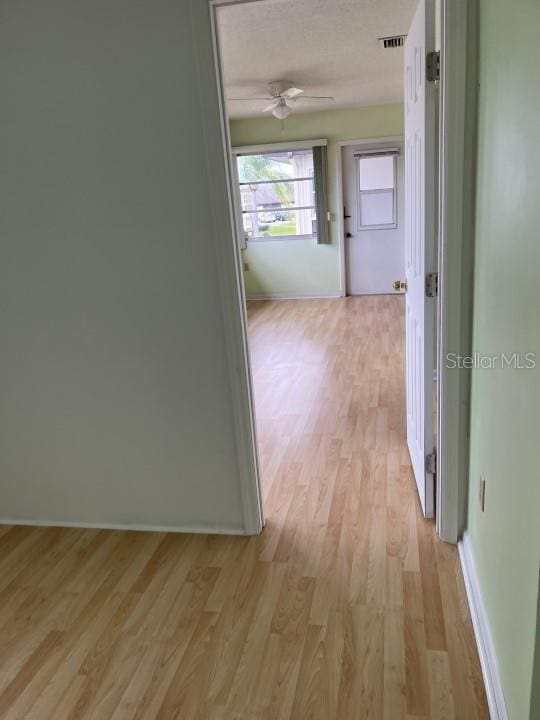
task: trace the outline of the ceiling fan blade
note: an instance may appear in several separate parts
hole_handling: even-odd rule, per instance
[[[298,88],[292,87],[289,88],[280,94],[287,99],[292,99],[298,96],[304,92],[303,90]]]
[[[269,105],[264,108],[263,108],[262,112],[266,112],[274,110],[279,104],[279,99],[275,99],[277,100],[272,101]]]
[[[336,100],[333,96],[319,96],[303,95],[300,97],[294,98],[294,100],[311,99]]]
[[[263,100],[267,101],[273,99],[269,97],[256,97],[238,98],[230,97],[226,99],[229,101],[254,101]]]

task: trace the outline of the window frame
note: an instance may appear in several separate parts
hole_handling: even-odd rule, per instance
[[[397,166],[398,152],[381,149],[377,151],[367,151],[356,156],[356,190],[357,232],[368,232],[374,230],[387,230],[398,229],[399,225],[398,220],[397,189]],[[361,190],[360,185],[360,166],[361,160],[374,159],[380,157],[392,157],[393,179],[393,188],[380,188],[368,190]],[[392,202],[394,222],[390,223],[375,224],[363,225],[362,220],[361,199],[362,195],[386,194],[391,190],[393,197]]]
[[[285,178],[281,180],[265,180],[248,183],[240,182],[238,172],[238,157],[242,156],[272,154],[276,153],[309,150],[313,153],[315,147],[327,144],[327,140],[323,139],[310,141],[288,142],[249,146],[240,146],[231,148],[233,160],[235,187],[235,206],[237,217],[237,225],[240,241],[240,247],[244,249],[252,243],[278,242],[300,240],[318,240],[317,232],[298,235],[281,235],[248,237],[244,229],[243,222],[243,214],[253,214],[242,209],[241,186],[272,184],[280,182],[299,182],[308,180],[315,182],[314,176],[293,178]],[[282,209],[286,212],[295,212],[301,210],[313,210],[315,214],[315,222],[317,226],[317,210],[316,197],[314,197],[314,204],[310,205],[287,208]]]

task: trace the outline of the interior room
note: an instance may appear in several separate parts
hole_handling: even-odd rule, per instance
[[[342,3],[337,7],[321,2],[306,23],[309,3],[264,2],[224,8],[219,13],[220,44],[232,148],[325,139],[327,144],[327,210],[330,218],[326,237],[317,239],[310,233],[300,232],[294,241],[279,240],[247,241],[242,253],[247,298],[337,297],[345,293],[340,268],[340,219],[344,213],[338,206],[342,178],[338,176],[338,157],[343,149],[337,142],[378,138],[400,138],[403,134],[403,50],[379,39],[394,33],[398,39],[406,32],[415,3],[400,3],[398,8],[383,3],[369,9],[354,3]],[[282,120],[267,109],[272,100],[272,88],[276,91],[301,91],[288,100],[287,116]],[[281,232],[276,220],[265,233]],[[405,253],[399,246],[396,255]]]

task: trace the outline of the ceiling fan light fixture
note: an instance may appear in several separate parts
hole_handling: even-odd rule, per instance
[[[282,97],[276,107],[272,110],[272,114],[278,119],[283,120],[289,116],[291,112],[291,110],[283,98]]]

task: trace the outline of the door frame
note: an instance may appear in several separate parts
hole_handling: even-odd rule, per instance
[[[441,73],[439,105],[439,221],[437,346],[438,356],[437,404],[438,408],[437,449],[436,523],[438,535],[447,542],[456,543],[465,530],[469,472],[470,390],[471,370],[446,368],[446,359],[449,352],[469,356],[472,352],[472,312],[473,294],[476,151],[478,16],[478,0],[441,0]]]
[[[398,143],[403,144],[404,139],[403,135],[394,135],[390,136],[381,136],[369,138],[363,138],[355,140],[336,140],[336,150],[337,208],[337,216],[336,220],[338,240],[339,266],[340,297],[345,297],[347,294],[347,266],[343,211],[344,203],[343,164],[343,149],[347,147],[375,146],[379,144],[392,143]]]
[[[438,372],[437,395],[438,404],[437,532],[444,541],[456,543],[463,529],[468,477],[468,420],[470,404],[470,372],[459,370],[449,371],[443,362],[447,352],[470,354],[471,341],[474,202],[463,191],[464,184],[472,192],[475,173],[474,161],[470,159],[475,153],[474,119],[477,93],[475,51],[477,46],[476,25],[477,0],[441,0],[441,74],[439,104],[439,289],[437,317],[438,351]],[[222,160],[226,170],[230,235],[232,243],[222,243],[222,255],[234,258],[235,272],[230,284],[221,288],[223,312],[228,339],[238,456],[246,534],[258,534],[265,525],[258,460],[254,406],[245,312],[245,292],[236,233],[232,189],[232,154],[225,99],[217,17],[218,7],[265,0],[208,0],[214,60],[214,84],[202,88],[201,93],[211,93],[213,103],[217,89],[221,130]],[[338,217],[341,295],[345,294],[343,219]],[[367,142],[363,140],[338,141],[338,163],[342,163],[341,155],[344,145]],[[337,175],[341,186],[340,209],[343,205],[342,172]],[[464,98],[469,101],[463,112]]]

